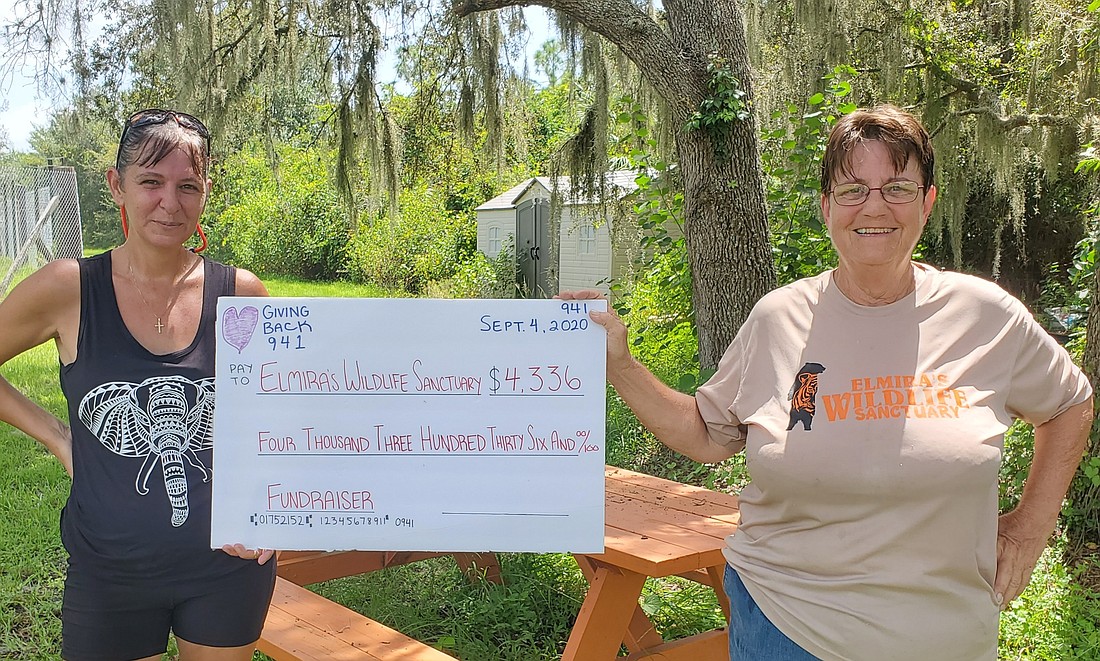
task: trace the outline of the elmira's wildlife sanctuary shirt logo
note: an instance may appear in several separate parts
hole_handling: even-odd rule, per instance
[[[787,396],[791,403],[788,432],[801,422],[803,430],[810,431],[817,408],[817,401],[819,394],[828,422],[841,421],[852,418],[858,421],[901,418],[921,418],[930,419],[947,418],[958,419],[962,411],[970,408],[966,393],[961,389],[947,387],[951,382],[950,376],[942,373],[932,372],[909,375],[867,376],[850,379],[849,390],[834,393],[820,392],[820,381],[826,369],[821,363],[807,362],[800,369]]]

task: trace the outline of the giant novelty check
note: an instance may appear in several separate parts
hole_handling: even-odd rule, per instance
[[[598,552],[603,550],[604,511],[605,331],[587,317],[590,309],[606,309],[605,301],[368,299],[223,297],[219,299],[211,547],[240,542],[249,548],[456,551]]]

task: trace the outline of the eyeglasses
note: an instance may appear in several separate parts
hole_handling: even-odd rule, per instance
[[[211,147],[211,135],[208,129],[198,118],[186,113],[162,109],[151,108],[134,112],[126,121],[119,142],[121,146],[124,142],[129,131],[146,126],[163,124],[169,121],[174,121],[183,128],[194,132],[205,140],[208,155]],[[118,160],[121,156],[121,148],[116,159],[116,168],[121,170],[121,164]]]
[[[844,206],[853,206],[861,204],[866,201],[872,191],[879,190],[886,203],[897,204],[904,204],[914,201],[920,191],[924,186],[908,180],[900,180],[888,183],[880,187],[871,187],[858,183],[847,183],[834,186],[830,192],[837,204]]]

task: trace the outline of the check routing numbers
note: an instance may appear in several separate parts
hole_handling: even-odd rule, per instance
[[[460,483],[472,460],[534,489],[549,466],[586,464],[601,495],[604,443],[604,330],[589,319],[589,310],[606,310],[605,301],[433,301],[419,299],[224,299],[220,300],[215,455],[219,468],[232,463],[234,474],[245,474],[251,493],[241,493],[241,479],[233,488],[236,512],[253,528],[312,530],[319,528],[400,531],[417,530],[441,508],[421,501],[415,480],[432,479],[436,485],[457,479],[456,490],[477,491],[481,485]],[[556,491],[570,485],[553,476],[544,489]],[[442,475],[423,479],[424,466]],[[521,510],[540,509],[537,499]],[[401,493],[400,481],[416,493]],[[215,508],[221,490],[215,480]],[[352,548],[335,540],[330,547]],[[407,469],[417,476],[399,477]]]

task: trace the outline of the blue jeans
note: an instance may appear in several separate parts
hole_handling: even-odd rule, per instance
[[[731,661],[818,661],[816,657],[805,651],[774,626],[760,610],[746,589],[742,581],[734,569],[727,563],[724,576],[724,587],[731,604],[731,614],[729,628],[729,652]]]

